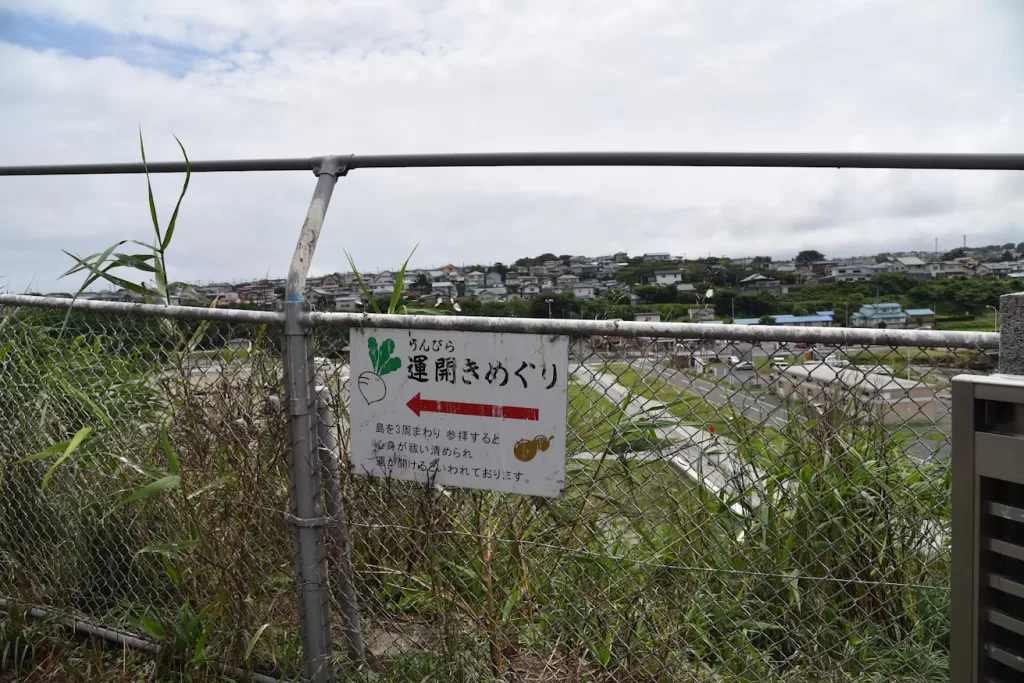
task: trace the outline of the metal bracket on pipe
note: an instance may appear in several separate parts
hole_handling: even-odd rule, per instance
[[[331,155],[320,158],[313,166],[313,173],[318,177],[322,175],[329,175],[337,177],[341,177],[347,175],[352,155],[346,157],[335,155]]]
[[[284,512],[284,518],[285,522],[300,528],[313,528],[329,526],[333,520],[327,516],[312,518],[300,518],[288,512]]]

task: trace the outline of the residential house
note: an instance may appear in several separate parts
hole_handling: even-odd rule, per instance
[[[863,327],[899,329],[906,327],[907,321],[907,314],[902,310],[902,306],[898,303],[863,304],[858,312],[853,313],[851,317],[851,323],[853,327]]]
[[[618,263],[628,262],[629,258],[627,252],[618,252],[612,255],[612,260]]]
[[[447,277],[452,277],[458,274],[458,267],[449,263],[448,265],[442,266],[439,270]]]
[[[521,286],[520,291],[521,295],[525,298],[534,298],[539,295],[541,290],[540,286],[535,283],[529,283]]]
[[[568,269],[569,272],[582,277],[590,275],[596,275],[599,271],[598,265],[594,263],[578,263],[571,265]]]
[[[677,284],[682,282],[682,271],[678,270],[654,270],[654,284],[661,286],[668,286]]]
[[[758,293],[763,292],[778,296],[782,295],[782,288],[781,281],[761,274],[753,274],[741,280],[739,284],[741,290],[750,293]]]
[[[968,268],[964,263],[956,261],[943,261],[941,262],[933,262],[928,264],[927,268],[931,279],[958,278],[963,278],[968,277]]]
[[[713,320],[715,316],[715,312],[713,308],[709,307],[697,307],[686,309],[691,320],[695,322],[703,322]]]
[[[1006,262],[984,262],[977,265],[976,272],[978,276],[1005,276],[1011,273],[1024,272],[1024,264],[1010,261]]]
[[[818,260],[820,261],[815,261],[810,264],[810,268],[811,272],[818,276],[825,276],[830,273],[832,268],[838,266],[839,262],[835,260]]]
[[[577,283],[572,287],[572,292],[576,298],[583,300],[588,300],[593,298],[595,294],[595,286],[591,283]]]
[[[792,261],[787,261],[783,262],[773,262],[771,265],[771,269],[779,272],[783,272],[796,273],[797,269],[796,264]]]
[[[431,270],[425,272],[431,282],[438,282],[447,281],[448,279],[447,275],[441,270]]]
[[[645,253],[642,257],[643,261],[648,263],[667,262],[672,260],[670,253]]]
[[[856,282],[869,280],[874,277],[875,273],[874,269],[870,266],[858,265],[841,265],[831,268],[830,275],[837,282]]]
[[[555,287],[556,291],[567,292],[571,292],[573,288],[579,281],[579,277],[572,274],[565,274],[556,278]]]
[[[477,292],[476,299],[482,303],[493,302],[502,302],[508,300],[508,293],[505,287],[495,286],[497,287],[489,287]]]
[[[842,368],[823,363],[788,365],[778,370],[778,376],[773,385],[782,396],[798,398],[813,404],[822,402],[831,395],[846,402],[851,398],[855,400],[855,413],[870,419],[879,419],[884,425],[898,425],[916,421],[933,423],[937,416],[937,402],[934,389],[920,381],[903,379],[882,373],[867,373],[851,367]]]
[[[485,281],[486,287],[493,287],[500,286],[503,281],[502,274],[497,271],[488,271],[485,276]]]
[[[925,328],[929,329],[933,327],[935,323],[935,313],[932,309],[926,308],[906,310],[907,321],[906,326],[909,328]]]
[[[471,288],[480,288],[485,286],[485,273],[475,270],[465,274],[465,285],[467,289]]]
[[[893,273],[900,273],[915,279],[929,279],[930,275],[927,264],[918,257],[909,256],[907,257],[897,257],[891,261]]]
[[[690,283],[678,283],[676,286],[677,293],[682,294],[691,294],[696,295],[697,291],[694,285]]]
[[[570,257],[569,261],[570,265],[587,263],[590,261],[590,257],[578,255]]]
[[[431,292],[432,295],[438,295],[449,300],[453,300],[458,294],[457,288],[455,284],[447,281],[442,281],[440,282],[433,282]]]
[[[334,300],[334,309],[340,311],[359,311],[363,303],[362,297],[354,294],[337,295]]]

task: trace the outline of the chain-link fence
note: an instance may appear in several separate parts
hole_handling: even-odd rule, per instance
[[[167,642],[193,657],[209,657],[275,676],[299,676],[303,666],[293,531],[313,527],[327,546],[335,670],[366,680],[673,681],[946,680],[948,651],[950,378],[962,372],[992,372],[998,337],[991,334],[620,325],[599,321],[395,317],[313,314],[311,377],[323,402],[317,416],[322,465],[340,461],[340,492],[324,468],[324,525],[290,515],[288,414],[280,314],[227,312],[174,308],[165,316],[54,309],[34,308],[22,297],[0,315],[0,597]],[[362,321],[388,326],[566,334],[570,336],[567,487],[562,498],[546,499],[352,476],[348,467],[348,329]]]

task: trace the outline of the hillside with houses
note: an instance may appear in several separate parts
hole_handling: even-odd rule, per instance
[[[436,308],[466,314],[509,315],[541,317],[613,317],[631,319],[640,311],[658,311],[660,319],[709,323],[724,322],[741,325],[850,326],[905,328],[934,326],[937,316],[970,317],[981,314],[1002,293],[1024,289],[1024,246],[1023,242],[975,249],[959,248],[941,255],[924,253],[884,254],[869,257],[829,258],[814,250],[803,251],[793,259],[780,261],[758,256],[738,258],[712,257],[689,259],[663,252],[633,255],[623,252],[594,256],[544,254],[515,261],[512,265],[444,265],[434,268],[370,273],[338,272],[308,278],[306,298],[317,310],[355,312],[374,310],[372,299],[383,309],[399,286],[401,301],[409,307]],[[281,303],[285,280],[267,278],[246,281],[195,283],[196,292],[219,306],[239,306],[271,309]],[[138,295],[124,290],[84,292],[82,298],[118,301],[138,301]]]

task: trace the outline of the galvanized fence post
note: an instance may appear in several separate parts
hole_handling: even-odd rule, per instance
[[[330,405],[330,390],[325,387],[318,387],[318,439],[326,498],[326,509],[331,522],[338,565],[336,572],[341,610],[344,623],[343,627],[350,657],[359,664],[364,663],[365,653],[358,598],[355,588],[349,531],[341,482],[341,471],[334,433],[334,420]]]
[[[284,307],[283,365],[291,444],[289,464],[291,483],[291,509],[286,519],[295,527],[295,552],[305,677],[314,683],[329,683],[335,680],[332,662],[332,636],[326,552],[326,526],[328,521],[324,513],[317,442],[312,329],[309,322],[309,305],[305,299],[305,280],[323,221],[338,176],[344,174],[345,168],[338,158],[328,157],[317,170],[318,180],[289,268]]]

